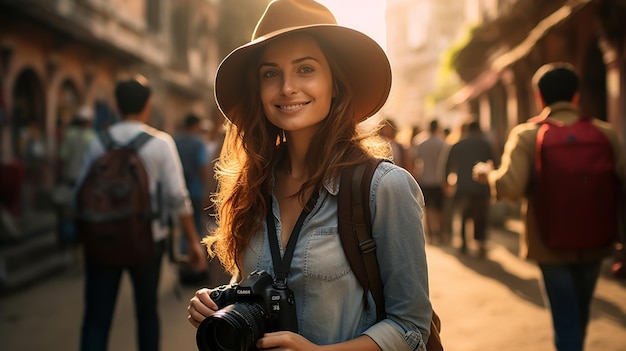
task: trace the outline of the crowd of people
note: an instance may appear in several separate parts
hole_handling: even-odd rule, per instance
[[[496,151],[490,136],[482,130],[479,122],[475,116],[469,116],[458,125],[444,127],[438,117],[427,121],[425,129],[420,126],[414,128],[413,134],[408,143],[402,143],[393,138],[392,149],[403,149],[401,153],[397,151],[391,153],[394,162],[406,169],[414,176],[423,192],[425,201],[424,222],[426,239],[429,244],[456,247],[461,254],[470,254],[474,252],[481,257],[486,257],[487,253],[489,210],[493,202],[489,186],[475,180],[473,169],[477,163],[495,162]],[[384,121],[384,129],[393,124]],[[396,155],[403,155],[399,159]]]

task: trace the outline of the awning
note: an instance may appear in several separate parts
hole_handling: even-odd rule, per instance
[[[538,23],[528,34],[526,38],[520,43],[507,52],[494,59],[485,71],[454,94],[447,101],[450,106],[455,106],[475,97],[492,87],[497,81],[502,71],[509,66],[520,60],[530,53],[536,45],[538,41],[546,35],[550,30],[566,20],[574,13],[595,0],[571,0]]]
[[[452,107],[453,107],[462,103],[477,96],[481,93],[491,88],[498,81],[499,77],[499,72],[490,69],[481,73],[478,77],[471,82],[467,84],[449,98],[447,100],[447,104]]]
[[[550,30],[566,20],[575,12],[579,10],[594,0],[572,0],[567,3],[540,22],[531,30],[525,40],[506,53],[500,56],[492,62],[491,69],[495,70],[499,72],[510,65],[518,61],[530,53],[540,39],[544,37]]]

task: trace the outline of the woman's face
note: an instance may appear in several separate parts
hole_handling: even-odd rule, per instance
[[[307,129],[316,130],[320,122],[326,118],[330,109],[333,92],[332,76],[329,64],[324,54],[314,38],[306,35],[295,34],[276,39],[267,45],[261,57],[259,69],[260,89],[261,100],[265,114],[269,121],[278,128],[293,132]]]

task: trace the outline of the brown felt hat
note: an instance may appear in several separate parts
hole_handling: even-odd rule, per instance
[[[325,54],[336,60],[348,77],[353,90],[354,117],[359,122],[375,114],[386,103],[391,87],[391,69],[389,61],[383,49],[370,37],[358,31],[338,25],[334,16],[326,7],[312,0],[274,0],[268,4],[255,29],[251,41],[235,49],[223,60],[218,68],[215,81],[215,96],[218,107],[228,119],[229,113],[239,100],[246,84],[245,67],[251,63],[250,58],[261,48],[273,39],[289,33],[307,33],[321,41],[327,49]]]

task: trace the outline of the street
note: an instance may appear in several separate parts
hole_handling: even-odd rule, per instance
[[[491,229],[488,259],[481,259],[470,254],[461,256],[451,247],[427,246],[432,303],[442,320],[441,336],[446,351],[490,351],[553,350],[550,314],[542,298],[537,266],[516,257],[517,232]],[[82,308],[82,269],[77,266],[36,284],[0,298],[0,351],[28,351],[32,350],[69,351],[78,350]],[[587,340],[587,351],[624,351],[626,347],[626,281],[615,281],[608,273],[608,260],[596,290]],[[174,266],[165,263],[160,290],[160,306],[162,329],[162,350],[196,350],[194,329],[186,320],[186,305],[196,288],[177,286]],[[135,325],[129,280],[125,275],[117,305],[109,350],[124,351],[136,350]]]

